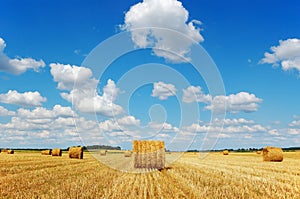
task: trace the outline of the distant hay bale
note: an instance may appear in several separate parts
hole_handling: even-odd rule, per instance
[[[106,156],[107,150],[100,150],[100,155],[102,156]]]
[[[223,150],[222,154],[225,155],[229,155],[229,151],[227,150]]]
[[[43,155],[51,155],[51,150],[42,150],[41,153]]]
[[[263,149],[263,161],[270,161],[279,162],[283,161],[283,152],[281,148],[268,146]]]
[[[1,153],[7,153],[8,149],[1,149]]]
[[[261,151],[256,151],[256,154],[261,154]]]
[[[62,150],[59,148],[56,148],[52,149],[52,156],[62,156]]]
[[[14,154],[14,150],[7,150],[7,154]]]
[[[137,141],[139,140],[134,140],[133,143],[134,163],[134,168],[143,168],[152,169],[150,168],[159,169],[163,169],[165,166],[165,145],[163,141],[147,140],[148,141],[144,140]]]
[[[131,157],[132,154],[131,151],[125,151],[124,153],[124,157]]]
[[[68,155],[69,153],[69,158],[74,158],[83,159],[83,147],[70,147],[69,150]]]

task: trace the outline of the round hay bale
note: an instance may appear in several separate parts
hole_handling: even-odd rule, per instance
[[[52,151],[50,150],[42,150],[41,153],[43,155],[51,155]]]
[[[1,153],[7,153],[8,149],[1,149]]]
[[[14,154],[14,150],[7,150],[7,154]]]
[[[124,157],[131,157],[132,154],[131,151],[125,151],[124,153]]]
[[[52,156],[62,156],[62,150],[59,148],[56,148],[52,149]]]
[[[102,156],[106,156],[107,150],[100,150],[100,155]]]
[[[229,151],[227,150],[225,150],[221,153],[224,155],[229,155]]]
[[[68,152],[69,156],[69,158],[74,158],[83,159],[83,147],[70,147]]]
[[[256,151],[256,154],[261,154],[261,151]]]
[[[263,161],[268,161],[279,162],[283,161],[283,152],[281,148],[277,147],[274,147],[268,146],[263,149]]]

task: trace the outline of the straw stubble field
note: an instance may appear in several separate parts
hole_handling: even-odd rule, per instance
[[[231,153],[227,157],[219,153],[210,154],[203,159],[196,154],[185,154],[165,170],[143,173],[122,172],[110,168],[96,160],[94,156],[85,152],[83,159],[69,159],[67,153],[63,153],[62,157],[43,156],[38,152],[23,152],[17,151],[14,155],[0,154],[0,198],[122,198],[300,198],[300,172],[299,168],[300,156],[299,152],[284,153],[284,162],[263,162],[261,156],[254,153]],[[125,158],[123,154],[113,153],[104,156],[95,157],[117,167],[123,167],[131,162],[130,158]],[[172,154],[166,154],[166,159],[171,158]]]

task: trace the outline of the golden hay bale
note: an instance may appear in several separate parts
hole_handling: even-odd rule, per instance
[[[124,153],[124,157],[131,157],[132,154],[131,151],[125,151]]]
[[[52,149],[52,156],[62,156],[62,150],[59,148],[56,148]]]
[[[7,150],[7,154],[14,154],[14,150]]]
[[[51,150],[42,150],[41,153],[43,155],[51,155]]]
[[[256,154],[261,154],[261,151],[256,151]]]
[[[1,153],[7,153],[8,149],[1,149]]]
[[[102,156],[106,156],[107,150],[100,150],[100,155]]]
[[[268,146],[263,149],[263,160],[266,161],[270,161],[279,162],[283,161],[283,152],[281,148]]]
[[[134,168],[144,168],[151,169],[149,168],[159,169],[163,169],[165,166],[165,146],[163,141],[151,140],[143,140],[137,141],[139,140],[134,140],[133,143],[134,163]]]
[[[70,147],[69,150],[68,155],[69,153],[69,158],[74,158],[83,159],[83,147]]]
[[[229,155],[229,151],[227,150],[225,150],[221,153],[224,155]]]

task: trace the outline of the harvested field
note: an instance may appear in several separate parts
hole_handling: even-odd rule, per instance
[[[110,198],[114,199],[125,198],[228,198],[300,198],[300,172],[299,168],[300,152],[294,152],[284,153],[285,161],[276,163],[262,161],[262,157],[252,153],[232,153],[228,156],[217,154],[211,154],[200,159],[198,154],[185,153],[182,157],[172,164],[168,165],[168,160],[173,160],[177,153],[166,154],[167,169],[143,173],[130,173],[112,169],[96,160],[101,159],[115,167],[125,167],[133,157],[125,158],[124,152],[116,153],[107,152],[106,156],[100,156],[99,151],[95,151],[92,156],[89,152],[84,152],[84,159],[70,159],[67,152],[63,152],[62,158],[55,158],[48,156],[41,156],[40,152],[27,152],[17,151],[15,155],[0,154],[0,198]]]

